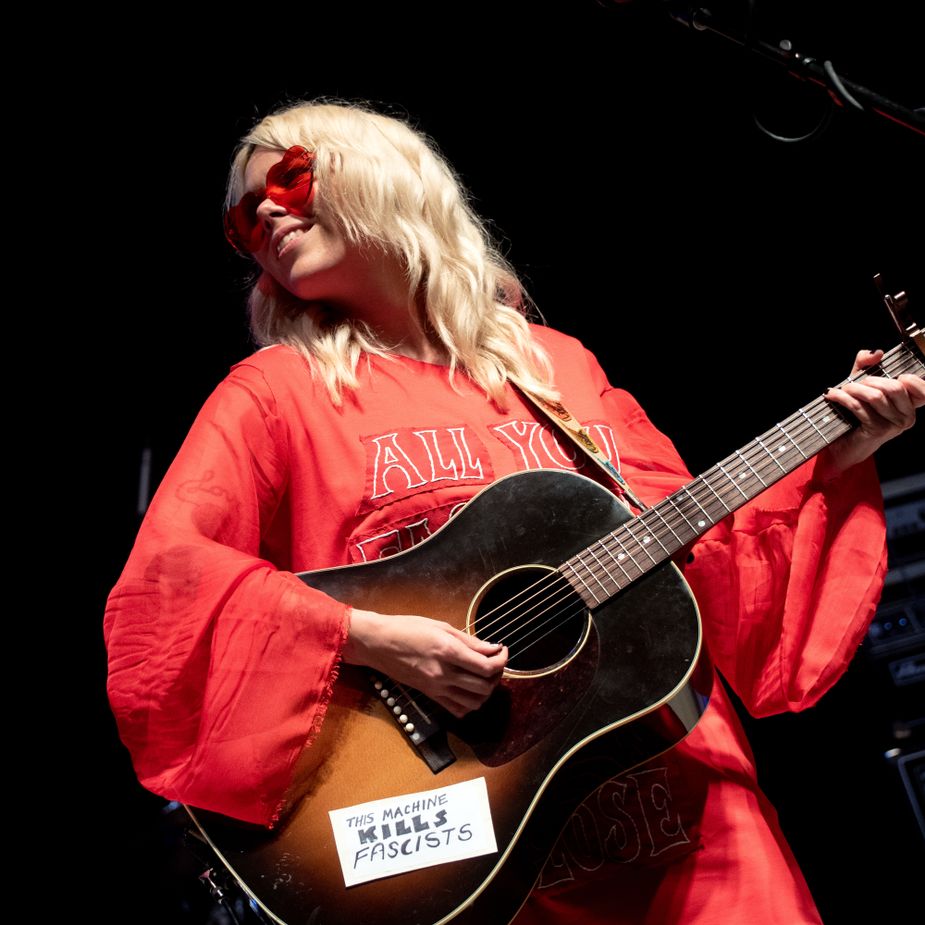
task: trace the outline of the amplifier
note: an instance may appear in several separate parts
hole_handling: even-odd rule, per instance
[[[880,605],[867,637],[869,656],[878,661],[887,660],[891,677],[897,688],[925,682],[925,473],[919,473],[882,484],[886,516],[889,568]]]

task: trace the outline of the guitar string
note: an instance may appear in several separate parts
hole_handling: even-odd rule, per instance
[[[749,453],[754,460],[757,451],[760,450],[758,454],[759,460],[759,469],[752,465],[743,457],[750,469],[757,474],[759,480],[764,481],[761,477],[762,473],[770,477],[773,474],[776,466],[783,473],[783,468],[779,463],[776,458],[772,456],[761,441],[760,437],[755,443],[755,451]],[[578,560],[590,576],[601,585],[608,597],[610,596],[605,586],[600,581],[600,574],[606,574],[609,580],[613,583],[613,577],[605,567],[601,566],[602,571],[598,571],[594,566],[589,566],[583,562],[580,554]],[[510,645],[520,642],[536,632],[540,629],[548,624],[557,614],[553,614],[546,617],[546,619],[531,628],[518,639],[513,636],[509,637]],[[717,498],[724,507],[729,510],[729,505],[726,505],[721,496],[709,483],[709,476],[717,474],[715,470],[711,470],[701,479],[707,487]],[[784,421],[779,425],[787,438],[793,444],[793,448],[796,449],[796,444],[794,438],[797,432],[791,425],[788,429],[786,426],[789,422]],[[527,623],[534,622],[545,614],[549,614],[551,604],[561,603],[561,600],[551,602],[548,598],[543,601],[547,605],[544,609],[533,615]],[[676,540],[679,539],[676,532],[667,518],[661,515],[661,511],[657,508],[652,510],[666,526]],[[816,430],[818,439],[819,437],[818,428],[814,427],[810,419],[805,422],[810,425],[805,427],[802,417],[795,416],[790,420],[799,420],[801,425],[799,430],[804,431]],[[634,536],[632,528],[638,524],[641,518],[637,518],[636,520],[625,525],[626,531],[638,544],[638,537]],[[791,449],[788,455],[788,466],[791,461],[798,463],[803,461],[806,456],[798,450],[799,456],[798,459]],[[663,560],[671,552],[660,543],[667,555],[664,557],[660,554],[653,556],[647,550],[647,554],[654,564]],[[521,653],[554,630],[558,626],[554,625],[551,629],[530,643],[519,650],[520,655]],[[667,538],[667,532],[654,530],[652,531],[645,531],[647,540],[650,532],[654,534],[658,532]],[[631,555],[630,557],[634,565],[641,574],[648,568],[640,568]],[[675,512],[672,507],[666,507],[666,511],[671,515]],[[520,624],[516,625],[517,630],[522,630],[524,624],[521,620]],[[767,437],[773,436],[777,436],[774,430],[768,432]],[[510,609],[503,615],[509,617],[514,611]],[[599,566],[600,564],[592,549],[591,554]],[[604,539],[597,544],[606,548]],[[574,616],[574,612],[567,615],[565,619],[570,619]],[[833,421],[837,426],[841,420],[833,418]],[[511,624],[509,626],[499,628],[499,632],[506,630]],[[727,491],[727,486],[725,484],[720,490]],[[714,469],[722,470],[722,463]],[[677,525],[683,529],[682,525],[676,520]],[[816,403],[822,408],[823,402]],[[708,499],[707,502],[708,506],[712,506]],[[643,524],[643,526],[653,526],[650,524]],[[566,590],[569,595],[573,592]],[[712,521],[717,518],[711,516]],[[736,491],[741,491],[737,486]],[[728,478],[724,472],[724,477]],[[541,582],[540,584],[545,584],[545,582]],[[738,506],[737,502],[734,506]],[[683,512],[679,512],[683,516]],[[617,585],[619,589],[619,581]],[[515,655],[519,653],[512,653]]]
[[[699,521],[696,530],[689,514],[697,521],[698,515],[687,502],[691,502],[714,523],[759,492],[744,492],[741,481],[750,472],[763,485],[776,480],[810,457],[851,427],[823,396],[781,421],[742,450],[723,460],[691,483],[626,525],[626,531],[635,544],[639,547],[638,533],[642,532],[644,544],[651,537],[661,546],[667,555],[701,533],[707,525]],[[594,581],[599,582],[602,573],[618,587],[621,583],[606,566],[601,566],[594,550],[596,545],[614,559],[608,547],[608,538],[604,537],[574,558]],[[925,372],[925,365],[904,348],[896,348],[880,362],[887,375],[898,375],[911,370]],[[649,560],[665,560],[661,554],[652,555],[651,546],[641,546]],[[630,553],[628,557],[633,567],[643,572],[634,556]],[[617,565],[629,578],[626,568],[617,560]],[[855,377],[855,382],[871,374],[867,372]],[[588,555],[595,560],[595,565],[585,562]],[[622,561],[626,544],[620,544]],[[567,564],[574,568],[574,561]]]
[[[417,724],[422,723],[431,724],[434,720],[419,705],[416,695],[420,696],[419,692],[389,677],[383,675],[376,680],[383,681],[383,686],[378,692],[383,705],[393,714],[393,718],[404,727],[409,721]],[[401,716],[406,717],[403,723]]]
[[[756,455],[756,451],[743,458],[754,471],[760,480],[764,482],[763,476],[767,476],[767,481],[775,481],[782,476],[784,467],[779,466],[780,458],[786,459],[788,471],[791,463],[801,463],[805,454],[801,453],[795,444],[793,448],[785,448],[789,451],[773,458],[765,445],[760,447],[760,463],[752,463]],[[724,465],[720,464],[697,481],[707,487],[727,509],[724,499],[730,497],[729,486],[733,487],[745,497],[745,494],[735,480],[729,478],[729,473],[724,471]],[[586,571],[586,575],[593,582],[602,583],[601,576],[605,575],[614,586],[613,590],[618,590],[622,582],[607,568],[599,568],[600,563],[591,546],[588,551],[595,562],[588,564],[586,552],[580,553],[568,564],[577,571],[576,564]],[[678,515],[687,520],[682,504],[675,503],[680,496],[680,492],[673,496],[669,505],[658,506],[652,511],[660,520],[665,521],[670,533],[676,537],[675,525],[683,532],[684,528],[678,519]],[[709,520],[719,520],[725,512],[716,510],[716,505],[704,494],[702,486],[692,482],[691,489],[687,494],[698,505],[709,509],[708,514]],[[811,448],[810,444],[801,442],[810,428],[819,431],[811,417],[806,416],[806,426],[794,427],[793,422],[794,418],[781,423],[780,428],[786,437],[794,442],[798,436],[802,445]],[[826,426],[826,441],[820,440],[821,434],[817,433],[812,442],[818,444],[829,442],[850,428],[842,419],[833,416]],[[660,541],[662,537],[668,538],[668,534],[653,522],[655,518],[648,518],[649,522],[645,526],[654,528],[652,532]],[[924,367],[914,359],[910,362],[897,367],[895,371],[900,374],[911,368]],[[816,411],[822,410],[828,414],[828,404],[821,401],[816,404]],[[717,493],[715,485],[720,472],[725,480]],[[732,495],[733,507],[738,507],[742,502]],[[703,504],[699,505],[694,488],[700,493]],[[772,435],[780,441],[774,429],[768,433],[768,440]],[[606,550],[606,537],[598,544]],[[647,552],[650,558],[665,559],[661,555],[653,557]],[[643,522],[647,515],[643,515],[636,522]],[[663,509],[667,512],[667,517],[660,516]],[[632,564],[639,568],[634,559]],[[633,535],[633,539],[638,541],[638,537]]]
[[[781,436],[775,430],[764,435],[747,448],[719,463],[677,493],[666,503],[661,502],[627,525],[625,531],[632,543],[628,544],[619,537],[611,544],[606,537],[567,563],[574,569],[581,568],[593,583],[603,584],[602,575],[618,588],[623,582],[593,554],[596,545],[612,558],[609,547],[616,547],[618,566],[628,559],[631,569],[646,571],[648,566],[641,568],[633,548],[640,550],[654,564],[662,561],[756,495],[756,482],[764,488],[782,477],[815,453],[840,433],[844,426],[839,418],[820,423],[824,429],[821,436],[810,411],[809,420],[795,425],[793,421],[781,422]],[[776,454],[767,447],[772,437],[777,437]]]
[[[702,492],[704,486],[728,512],[731,508],[725,502],[724,493],[727,498],[731,489],[747,500],[754,496],[747,496],[736,483],[733,477],[746,475],[750,471],[763,486],[763,475],[768,477],[770,481],[776,481],[786,471],[792,471],[791,463],[798,464],[805,459],[815,455],[822,448],[830,443],[845,430],[847,422],[837,413],[825,420],[826,415],[832,410],[831,404],[825,401],[824,397],[819,397],[812,402],[752,441],[749,445],[716,465],[695,480],[655,506],[600,540],[596,543],[605,549],[608,538],[614,538],[621,548],[626,544],[616,539],[618,535],[625,532],[639,546],[639,541],[633,532],[633,528],[640,526],[653,528],[644,531],[645,535],[654,535],[665,552],[665,557],[658,553],[658,559],[647,553],[653,565],[669,556],[671,551],[661,543],[661,537],[668,538],[670,532],[677,549],[683,546],[684,540],[678,536],[675,526],[685,534],[691,534],[690,539],[700,534],[691,530],[691,523],[681,507],[682,502],[673,500],[685,492],[701,510],[709,511],[717,504]],[[566,577],[557,570],[520,592],[512,598],[485,614],[476,619],[476,626],[489,614],[508,607],[493,623],[497,624],[498,620],[505,616],[510,617],[516,608],[510,606],[516,598],[532,591],[531,597],[524,600],[517,606],[522,606],[545,590],[548,596],[540,601],[546,606],[525,620],[511,622],[504,626],[494,628],[498,632],[509,632],[508,645],[511,650],[511,658],[522,657],[524,653],[550,635],[570,620],[582,615],[586,608],[585,604]],[[386,698],[386,705],[391,707],[393,714],[398,709],[401,715],[407,715],[415,701],[404,685],[393,683],[391,689],[392,696]],[[906,352],[903,361],[891,370],[884,370],[887,375],[897,376],[920,367],[925,368],[917,359]],[[780,447],[778,457],[773,456],[763,442],[776,443],[779,439],[776,431],[780,431],[790,444],[785,454]],[[621,586],[619,582],[613,582],[613,577],[592,552],[595,562],[602,569],[601,573],[595,574],[595,568],[581,563],[594,580],[599,582],[599,574],[606,574],[609,580],[617,585],[618,590]],[[641,576],[652,566],[640,567],[630,552],[628,557]],[[722,477],[719,493],[710,483],[709,479],[718,476]],[[818,442],[822,444],[816,449],[811,449],[809,456],[800,451],[802,447],[810,447]],[[651,523],[642,522],[646,519],[652,521],[657,516],[666,529],[662,529]],[[745,502],[738,500],[737,494],[732,494],[733,510]],[[700,493],[704,501],[704,506],[692,496],[695,491]],[[851,381],[858,381],[873,373],[867,371]],[[548,595],[548,591],[553,590],[560,595],[557,600]],[[878,364],[884,368],[887,364],[889,355]],[[477,635],[482,635],[486,627],[480,627]],[[716,517],[712,512],[707,515],[715,522]],[[722,511],[716,511],[720,520],[724,515]],[[782,456],[786,465],[781,466],[779,460]],[[780,476],[773,475],[777,469],[781,471]],[[620,566],[629,579],[629,573]],[[558,605],[563,605],[557,610],[552,609]],[[394,704],[388,704],[388,699],[392,699]],[[414,713],[420,712],[415,705]],[[664,516],[662,508],[669,517]],[[674,526],[670,519],[674,517]],[[577,558],[581,561],[581,552]],[[810,440],[805,440],[808,433]],[[536,637],[527,642],[531,636]],[[545,614],[545,620],[540,618]],[[530,627],[524,632],[525,627]]]
[[[512,662],[515,658],[522,657],[524,653],[556,631],[568,621],[573,619],[584,611],[585,605],[566,581],[564,589],[565,597],[555,601],[546,600],[547,607],[530,617],[530,619],[519,623],[513,621],[501,630],[509,630],[510,626],[514,626],[514,631],[510,633],[505,640],[509,648]],[[600,574],[594,566],[588,566],[582,562],[586,570],[600,583]],[[666,549],[664,558],[660,555],[654,557],[650,554],[653,564],[663,560],[671,553]],[[638,544],[638,538],[634,536],[631,529],[635,524],[632,522],[623,526]],[[664,517],[660,517],[676,540],[678,535]],[[607,577],[612,581],[612,576],[606,567],[601,565],[596,556],[595,560]],[[763,462],[768,470],[772,470],[773,459],[769,459],[766,454]],[[551,611],[551,606],[570,603],[571,607],[567,606],[557,611]],[[641,568],[629,554],[633,564],[642,575],[647,568]],[[510,610],[505,613],[506,617],[512,617],[514,611]],[[598,544],[606,548],[604,539]],[[653,513],[660,514],[656,507]],[[606,594],[607,588],[601,583]],[[541,619],[545,613],[547,618]],[[576,634],[576,644],[579,639]],[[484,635],[480,632],[476,635]],[[667,537],[667,533],[662,534]]]
[[[573,609],[560,623],[551,627],[544,633],[518,650],[517,655],[521,656],[534,645],[546,638],[570,620],[578,616],[582,616],[586,609],[583,603],[579,598],[578,606]],[[550,620],[547,620],[537,628],[541,628]],[[582,623],[582,631],[584,627],[584,623]]]
[[[727,512],[745,502],[733,495],[733,507],[726,506],[722,493],[729,497],[730,486],[740,494],[744,494],[724,470],[727,464],[734,474],[742,475],[751,470],[763,484],[762,475],[772,476],[776,471],[780,471],[780,477],[791,470],[790,463],[794,461],[798,464],[819,451],[814,449],[808,456],[797,448],[801,445],[807,445],[804,434],[816,435],[812,442],[821,442],[822,446],[827,445],[835,437],[829,437],[816,426],[817,421],[813,421],[813,415],[821,411],[830,412],[833,407],[821,396],[758,438],[748,447],[718,464],[689,485],[675,493],[672,498],[683,492],[697,488],[697,483],[703,483],[711,493],[715,495]],[[557,593],[564,591],[569,598],[575,593],[571,584],[557,571],[516,594],[511,598],[476,619],[477,635],[483,636],[486,630],[499,634],[509,631],[514,626],[514,633],[523,629],[526,624],[533,623],[546,613],[546,619],[532,627],[521,639],[522,640],[545,626],[557,616],[561,616],[561,612],[550,614],[550,608],[562,603],[562,596],[557,601],[548,597],[540,600],[545,606],[526,620],[513,621],[502,627],[495,626],[500,619],[509,618],[516,611],[510,605],[526,593],[532,592],[531,598],[527,598],[516,606],[520,606],[544,592],[548,593],[550,584],[558,585]],[[645,531],[645,536],[654,535],[666,554],[659,554],[655,557],[646,551],[653,565],[665,560],[672,552],[660,542],[662,537],[668,539],[670,533],[674,541],[669,540],[670,545],[676,544],[675,549],[681,548],[685,542],[678,535],[675,526],[684,533],[690,533],[690,522],[677,503],[664,505],[664,510],[668,515],[667,519],[663,514],[662,509],[664,501],[639,517],[632,520],[610,535],[612,537],[625,530],[639,546],[639,541],[633,534],[633,528],[638,526],[648,513],[655,514],[668,530],[657,528]],[[579,561],[588,574],[606,590],[605,586],[600,581],[600,574],[606,575],[609,581],[617,586],[617,591],[623,585],[615,581],[609,571],[594,557],[601,571],[582,562],[579,554]],[[779,429],[791,444],[786,453],[781,452],[777,458],[763,445],[763,440],[776,442],[781,439],[776,435]],[[577,609],[568,614],[562,620],[541,636],[521,649],[515,654],[520,654],[583,610],[584,602]],[[823,423],[829,431],[843,430],[845,421],[837,414],[826,424],[820,418],[817,423]],[[891,373],[895,376],[920,364],[906,353],[906,362]],[[709,484],[709,477],[721,474],[724,480],[719,493]],[[490,624],[484,625],[484,618],[506,607]],[[640,568],[630,553],[629,558],[641,576],[651,567]],[[868,371],[855,378],[855,382],[872,374]],[[737,457],[742,458],[742,464],[736,464],[731,461]],[[603,546],[608,537],[604,537],[595,544]],[[787,462],[787,466],[781,466],[779,460],[782,456]],[[509,647],[519,641],[512,635]],[[878,364],[884,367],[887,363],[887,356]],[[706,500],[707,508],[714,506],[711,501]],[[717,518],[711,514],[711,519],[715,522]],[[649,527],[654,525],[646,523],[642,526]],[[752,461],[757,462],[757,467],[752,465]],[[696,532],[689,539],[696,537]],[[687,524],[686,530],[682,521]],[[722,518],[723,512],[718,512]],[[669,518],[674,517],[673,523]]]
[[[529,615],[529,610],[521,610],[524,604],[529,602],[529,598],[514,607],[509,606],[514,599],[504,602],[509,607],[501,615],[510,621],[507,625],[500,627],[490,625],[486,627],[483,622],[476,620],[477,634],[485,638],[484,630],[492,626],[498,635],[509,631],[513,625],[514,631],[507,636],[506,640],[511,650],[512,658],[522,654],[527,649],[556,629],[565,621],[560,621],[534,640],[515,649],[527,639],[547,626],[553,619],[562,614],[550,611],[553,606],[563,603],[562,591],[568,599],[574,599],[574,591],[567,582],[557,583],[554,577],[549,580],[537,583],[530,589],[534,591],[533,598],[537,597],[538,585],[547,585],[542,589],[548,595],[540,600],[544,607]],[[643,542],[648,541],[650,533],[654,535],[664,551],[664,556],[656,551],[655,555],[645,550],[653,565],[668,557],[672,551],[660,542],[659,533],[667,539],[670,532],[679,549],[683,544],[669,519],[674,512],[671,507],[664,508],[670,517],[663,516],[658,506],[643,516],[649,520],[655,519],[647,515],[651,513],[659,517],[668,529],[667,531],[660,530],[656,525],[649,523],[640,523],[641,517],[622,526],[622,530],[630,536],[640,548],[645,549],[634,532],[634,528],[642,528]],[[595,565],[589,565],[583,561],[583,554],[579,554],[578,561],[589,576],[599,584],[607,597],[611,596],[611,592],[599,578],[603,574],[619,587],[621,582],[614,582],[612,574],[594,554],[592,547],[589,554],[595,559]],[[761,463],[765,468],[771,469],[778,464],[765,453]],[[548,585],[552,582],[560,596],[558,600],[552,599],[548,594]],[[639,566],[631,552],[629,557],[634,567],[641,575],[649,568]],[[712,492],[728,511],[729,507],[709,484],[708,480],[704,480]],[[607,550],[606,537],[597,543],[602,549]],[[572,619],[576,611],[566,613],[565,620]],[[622,569],[629,579],[634,577],[621,565]],[[628,545],[624,542],[620,544],[622,550]],[[683,529],[681,523],[676,519],[679,529]],[[653,530],[645,529],[653,526],[657,527]],[[594,592],[589,587],[589,592],[594,596]]]
[[[530,632],[515,641],[517,652],[511,656],[511,661],[515,657],[523,657],[525,653],[535,645],[545,639],[564,626],[571,620],[577,617],[581,617],[586,613],[586,608],[579,598],[577,605],[568,610],[564,610],[557,614],[551,616],[546,620],[532,628]],[[548,626],[548,628],[538,636],[527,643],[526,641],[530,636]],[[573,649],[581,639],[581,633],[576,632]],[[552,620],[560,615],[562,619],[549,625]],[[585,623],[583,619],[580,627],[583,634]],[[518,670],[518,665],[512,665],[513,669]]]
[[[739,506],[736,493],[732,493],[733,505],[724,504],[731,485],[741,496],[748,498],[725,469],[730,467],[733,475],[744,476],[750,471],[763,483],[762,474],[767,475],[780,465],[759,442],[763,440],[771,441],[772,437],[778,439],[777,430],[781,431],[794,450],[798,447],[797,437],[800,444],[804,442],[803,433],[815,434],[825,444],[835,438],[823,434],[806,412],[833,409],[830,404],[821,397],[795,413],[755,440],[748,446],[722,461],[685,487],[676,492],[673,498],[683,492],[696,504],[703,509],[692,493],[702,485],[720,500],[727,513]],[[664,507],[672,520],[663,516],[661,503],[652,510],[666,526],[675,539],[679,539],[675,526],[687,535],[687,541],[699,535],[700,531],[688,529],[692,526],[681,507],[681,501]],[[542,591],[542,581],[520,591],[518,596],[532,592],[534,596]],[[828,430],[841,429],[841,418],[835,415],[828,422]],[[723,479],[718,493],[709,480],[721,474]],[[653,529],[652,534],[659,540],[668,533]],[[644,515],[626,526],[632,537],[632,524],[646,519]],[[797,450],[800,458],[793,457],[798,463],[809,457]],[[886,366],[892,357],[888,353],[881,362],[881,366]],[[871,374],[865,371],[854,379],[859,380]],[[493,610],[498,610],[510,602],[504,602]],[[482,615],[483,619],[495,611],[489,611]],[[894,348],[891,354],[904,348]],[[818,450],[813,449],[809,455],[814,455]],[[798,427],[793,427],[793,422],[798,422]],[[708,499],[707,506],[712,507]],[[752,463],[758,464],[759,470]]]
[[[543,609],[537,610],[526,619],[516,617],[513,609],[506,612],[505,617],[513,617],[509,623],[497,630],[495,635],[508,646],[512,659],[525,650],[515,648],[528,636],[557,618],[562,617],[547,632],[551,632],[566,624],[571,618],[585,609],[585,603],[578,597],[578,609],[563,616],[563,609],[554,610],[561,605],[572,606],[577,598],[574,589],[562,575],[553,572],[554,576],[550,581],[551,589],[558,597],[550,595],[543,599],[542,603],[546,605]],[[478,626],[478,618],[476,622],[477,636],[485,638]]]
[[[644,529],[652,525],[644,521],[651,519],[646,516],[651,513],[658,517],[667,528],[667,530],[661,530],[657,528],[653,530],[644,530],[647,537],[650,533],[657,534],[659,543],[662,537],[667,538],[670,533],[677,544],[676,548],[680,548],[683,544],[684,540],[679,537],[675,526],[691,538],[698,534],[690,529],[690,520],[683,513],[683,511],[675,511],[675,505],[665,506],[664,509],[670,515],[666,518],[662,512],[662,505],[661,503],[645,514],[621,526],[621,531],[625,531],[639,546],[639,540],[634,535],[633,531],[641,525]],[[548,591],[547,585],[551,582],[555,582],[556,578],[552,576],[548,578],[544,575],[544,580],[540,580],[522,591],[518,594],[499,605],[491,611],[488,611],[479,618],[480,627],[480,631],[495,629],[498,632],[502,632],[508,627],[496,627],[497,620],[509,616],[512,610],[511,605],[516,603],[516,607],[521,607],[540,594]],[[766,452],[762,450],[761,457],[761,464],[769,470],[778,464],[770,460]],[[600,574],[607,574],[613,580],[605,568],[603,572],[598,572],[592,567],[586,565],[582,562],[582,566],[597,580]],[[607,539],[616,537],[620,531],[615,531],[609,537],[605,537],[598,541],[596,545],[600,545],[606,548]],[[497,611],[501,611],[499,618],[485,625],[484,620]],[[640,568],[631,553],[628,557],[641,575],[647,568]],[[709,472],[707,476],[701,478],[713,494],[720,497],[708,482]],[[660,554],[657,558],[649,555],[649,558],[653,560],[653,564],[658,561],[662,561],[665,559]],[[528,592],[532,592],[531,596],[517,603],[517,597],[521,597]],[[695,483],[692,483],[687,487],[688,493],[696,487]],[[545,610],[540,611],[539,615],[548,612],[548,605]],[[546,599],[541,599],[541,603],[547,604],[550,602]],[[664,548],[664,544],[660,543],[667,554],[671,554],[669,550]],[[626,572],[628,578],[633,579],[639,575],[632,576]],[[671,520],[672,514],[677,514],[678,516]],[[625,547],[628,544],[620,543],[621,547]],[[745,468],[742,466],[738,467],[744,472]],[[729,510],[729,506],[724,504],[724,507]],[[503,611],[500,610],[506,606],[507,610]],[[571,586],[569,585],[569,591],[571,591]],[[708,506],[711,503],[707,501]]]
[[[808,458],[797,446],[811,448],[810,456],[850,428],[841,416],[834,415],[826,422],[817,417],[814,422],[812,415],[821,411],[824,419],[833,407],[822,397],[780,423],[753,442],[750,450],[744,450],[722,461],[693,482],[626,525],[634,541],[638,542],[631,529],[635,523],[654,528],[645,532],[647,537],[651,534],[663,547],[662,538],[668,539],[669,532],[677,539],[677,528],[686,533],[681,520],[691,523],[684,513],[682,503],[675,500],[684,492],[715,522],[745,501],[730,492],[731,487],[743,498],[748,499],[736,480],[725,470],[728,464],[733,476],[747,474],[746,467],[764,484],[766,475],[768,482],[775,481],[792,468],[790,462],[799,464]],[[618,590],[621,585],[605,567],[601,570],[583,561],[584,551],[574,558],[594,581],[600,583],[600,576],[605,574]],[[778,429],[792,445],[786,452],[773,456],[761,441],[779,442]],[[893,372],[899,374],[921,365],[915,358],[907,357],[908,361],[897,365]],[[703,485],[727,510],[714,512],[715,504],[703,493]],[[605,550],[608,537],[589,547],[593,558],[593,546],[602,546]],[[669,530],[663,530],[652,523],[657,516]],[[721,476],[722,480],[718,493],[712,480]],[[744,464],[740,466],[730,462],[738,455]],[[689,531],[691,540],[702,531]],[[817,423],[822,423],[825,433],[821,433]],[[780,466],[780,459],[786,460],[787,466]],[[703,504],[694,495],[699,491]],[[731,495],[731,508],[725,501]],[[628,554],[638,570],[638,563]],[[818,449],[812,449],[812,444],[819,444]],[[807,432],[812,439],[805,441]],[[658,556],[660,562],[666,557]],[[648,517],[651,512],[656,517]]]

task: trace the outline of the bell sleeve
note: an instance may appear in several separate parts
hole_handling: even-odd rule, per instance
[[[109,657],[108,693],[122,739],[130,751],[141,784],[160,795],[250,822],[272,825],[277,817],[298,756],[318,732],[329,701],[349,623],[347,609],[266,560],[261,541],[285,497],[290,462],[288,430],[262,372],[252,366],[237,366],[206,402],[150,506],[126,566],[108,601],[103,629]]]
[[[751,713],[756,716],[800,710],[815,704],[843,673],[863,639],[878,602],[886,569],[885,527],[880,486],[872,459],[839,473],[833,470],[824,452],[799,467],[711,529],[693,547],[684,573],[698,601],[707,646],[713,661]],[[646,503],[654,503],[692,480],[670,441],[654,427],[631,394],[611,387],[601,371],[602,395],[616,435],[624,478]]]

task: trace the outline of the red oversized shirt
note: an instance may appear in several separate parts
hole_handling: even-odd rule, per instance
[[[291,780],[295,761],[321,727],[348,627],[347,609],[294,577],[294,572],[370,560],[408,547],[430,535],[476,492],[503,475],[536,467],[591,472],[593,466],[512,388],[502,412],[462,375],[450,386],[445,368],[404,358],[372,358],[359,364],[360,387],[335,408],[300,356],[278,345],[239,363],[208,399],[151,504],[124,572],[110,597],[105,620],[111,703],[141,782],[157,794],[249,821],[272,825]],[[672,751],[601,786],[573,814],[517,922],[818,922],[811,899],[756,780],[750,750],[720,684],[695,731]],[[711,658],[755,715],[809,707],[836,681],[860,643],[876,604],[886,563],[880,488],[870,463],[831,479],[817,458],[772,487],[700,539],[685,574],[697,596]],[[552,359],[563,402],[584,425],[644,501],[652,503],[691,480],[676,451],[627,392],[611,387],[595,359],[576,341],[549,329],[533,329]]]

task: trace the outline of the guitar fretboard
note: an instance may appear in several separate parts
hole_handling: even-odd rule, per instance
[[[712,467],[695,480],[563,563],[558,569],[588,607],[598,606],[660,563],[669,558],[706,531],[856,426],[856,421],[841,408],[819,397]],[[852,379],[858,382],[871,375],[894,378],[906,372],[925,376],[925,365],[909,347],[902,343],[885,355],[879,364]]]

